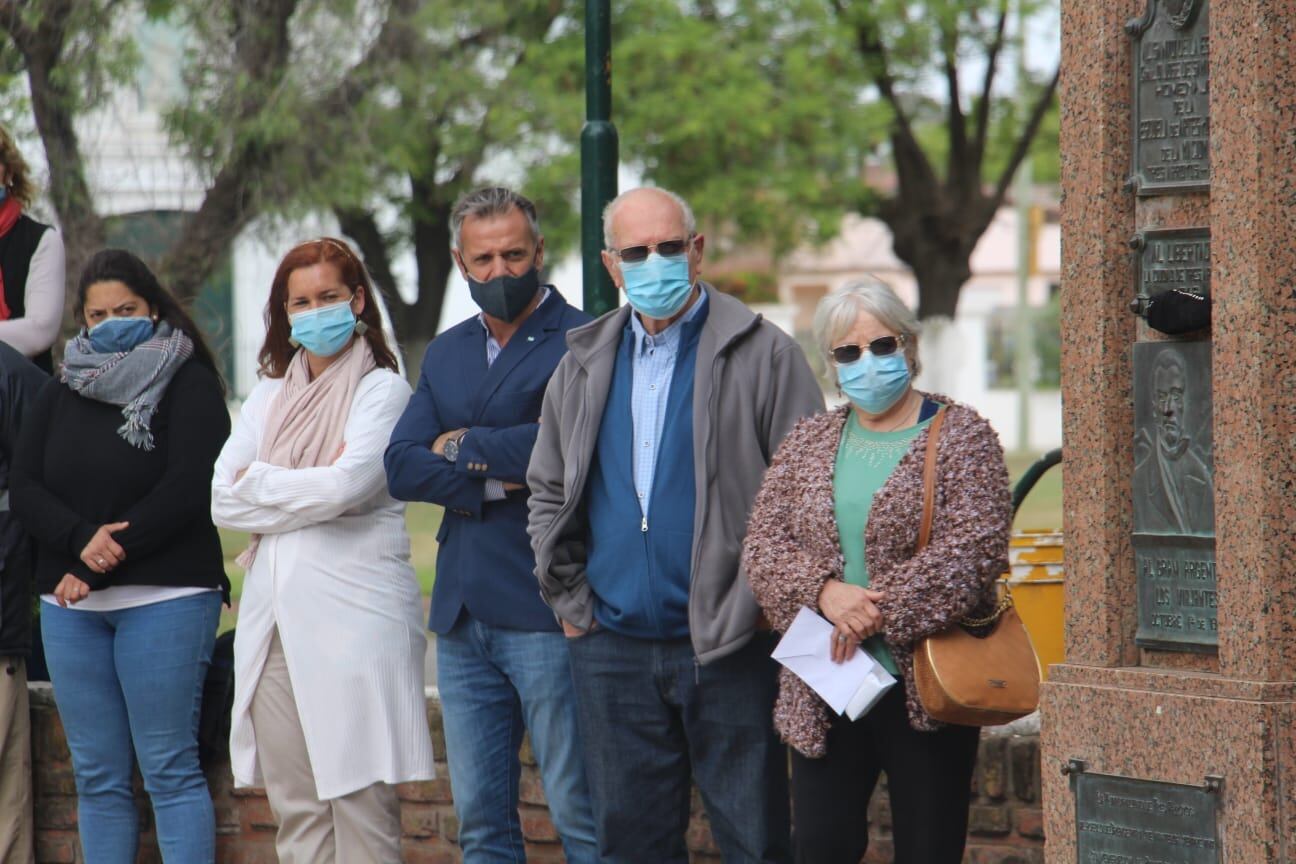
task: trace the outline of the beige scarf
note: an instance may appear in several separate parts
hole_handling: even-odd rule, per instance
[[[277,466],[293,469],[331,465],[338,459],[345,442],[345,427],[358,386],[362,378],[377,366],[367,339],[359,337],[315,379],[311,380],[306,350],[299,350],[290,362],[282,387],[270,406],[256,460]],[[252,534],[248,548],[235,559],[240,566],[250,570],[260,541],[260,534]]]

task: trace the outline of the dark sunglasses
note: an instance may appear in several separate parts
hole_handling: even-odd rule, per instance
[[[904,341],[904,336],[885,336],[871,341],[864,347],[857,344],[849,344],[836,347],[831,350],[831,355],[834,362],[839,365],[847,365],[861,359],[864,348],[876,356],[887,356],[895,353]]]
[[[651,251],[656,251],[661,257],[673,257],[683,253],[688,249],[693,238],[666,240],[655,244],[637,245],[612,250],[624,263],[636,263],[646,260]]]

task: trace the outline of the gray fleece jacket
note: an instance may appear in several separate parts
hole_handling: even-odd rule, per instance
[[[696,494],[688,616],[692,643],[699,662],[706,663],[738,650],[752,637],[760,611],[740,566],[740,556],[748,513],[765,471],[784,437],[801,418],[823,410],[823,394],[799,346],[790,337],[731,297],[702,282],[710,307],[698,344],[694,383],[693,430]],[[529,464],[529,531],[542,595],[559,618],[585,630],[592,625],[594,603],[586,576],[585,489],[612,378],[618,344],[631,311],[626,305],[566,334],[570,351],[559,364],[546,390],[539,433]]]

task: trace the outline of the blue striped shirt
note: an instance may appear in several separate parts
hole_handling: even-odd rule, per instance
[[[643,516],[647,518],[659,444],[665,423],[667,402],[681,343],[682,324],[694,320],[707,302],[706,291],[701,291],[699,297],[684,315],[656,335],[649,334],[644,328],[637,313],[631,312],[630,323],[634,333],[633,374],[631,406],[634,435],[634,483]]]
[[[486,356],[488,368],[493,365],[503,349],[498,341],[491,332],[483,315],[479,312],[478,319],[487,336],[486,347]],[[501,480],[493,478],[486,478],[483,499],[487,501],[495,501],[502,500],[508,496]],[[551,289],[547,286],[543,287],[544,292],[537,309],[547,300]]]

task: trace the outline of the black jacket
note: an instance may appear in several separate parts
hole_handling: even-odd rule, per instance
[[[214,465],[230,429],[230,420],[217,375],[199,361],[191,358],[176,372],[150,424],[156,447],[148,451],[130,445],[116,431],[124,422],[120,407],[80,396],[55,379],[42,390],[23,429],[12,479],[13,508],[37,542],[36,585],[42,593],[52,592],[65,573],[72,573],[95,590],[115,585],[222,588],[229,597],[219,537],[210,517],[210,489]],[[102,524],[126,521],[131,525],[113,536],[126,552],[126,561],[107,574],[92,573],[79,558],[81,551]]]
[[[10,513],[8,497],[10,469],[25,411],[31,406],[48,376],[20,353],[5,343],[0,343],[0,656],[26,655],[30,647],[32,614],[32,545],[18,520]]]

